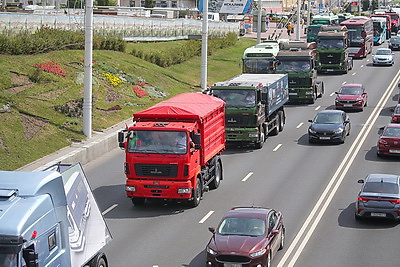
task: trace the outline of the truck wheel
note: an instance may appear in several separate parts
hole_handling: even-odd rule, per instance
[[[132,203],[135,205],[143,205],[145,202],[145,198],[143,197],[133,197],[132,199]]]
[[[283,131],[284,126],[285,122],[284,115],[283,111],[279,111],[278,113],[279,119],[279,128],[278,130],[279,132]]]
[[[108,266],[105,254],[104,253],[100,253],[94,257],[90,262],[90,267],[106,267]]]
[[[216,162],[215,171],[215,176],[213,180],[210,184],[210,188],[213,189],[215,189],[219,187],[221,179],[222,179],[222,169],[220,161],[217,160]]]
[[[263,130],[261,130],[260,133],[260,140],[257,142],[255,144],[256,149],[260,149],[262,148],[265,141],[265,135]]]
[[[275,128],[271,131],[271,135],[278,135],[279,132],[279,128],[280,120],[279,114],[277,114],[275,118]]]
[[[202,191],[202,185],[200,177],[197,177],[196,188],[193,190],[192,195],[192,199],[190,200],[189,201],[190,206],[193,207],[197,207],[199,204],[201,199]]]

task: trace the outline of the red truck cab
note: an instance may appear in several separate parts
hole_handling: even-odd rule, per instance
[[[126,177],[126,194],[135,205],[142,204],[149,198],[187,200],[194,207],[198,205],[204,190],[217,188],[222,178],[222,163],[220,155],[225,148],[225,102],[215,97],[199,93],[184,93],[161,102],[147,109],[134,114],[134,124],[118,134],[120,146],[126,151],[126,157],[124,166]]]

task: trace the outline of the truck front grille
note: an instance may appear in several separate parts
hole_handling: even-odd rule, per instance
[[[248,115],[226,115],[226,126],[231,127],[246,126],[248,123],[249,118]]]
[[[341,62],[341,53],[319,53],[319,57],[321,65],[322,64],[340,64]]]
[[[178,166],[176,165],[156,164],[144,164],[136,163],[135,166],[135,171],[137,176],[148,177],[177,177]]]

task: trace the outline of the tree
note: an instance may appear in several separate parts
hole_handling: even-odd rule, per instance
[[[147,8],[154,8],[155,5],[153,0],[145,0],[145,4],[144,7]]]

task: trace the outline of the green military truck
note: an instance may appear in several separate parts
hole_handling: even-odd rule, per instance
[[[348,35],[347,31],[334,29],[335,30],[322,30],[318,33],[317,40],[317,69],[318,73],[327,73],[338,72],[346,74],[353,66],[353,61],[348,52]]]
[[[316,58],[316,43],[294,42],[290,42],[283,45],[276,58],[277,61],[276,72],[281,74],[288,73],[289,99],[289,103],[314,103],[317,98],[322,96],[324,92],[324,85],[322,81],[317,81]]]
[[[284,104],[288,102],[289,98],[288,93],[288,74],[242,74],[225,81],[216,83],[203,93],[210,94],[225,101],[226,142],[231,144],[242,145],[253,145],[258,149],[262,147],[268,135],[276,135],[283,130],[286,118],[284,108]]]

